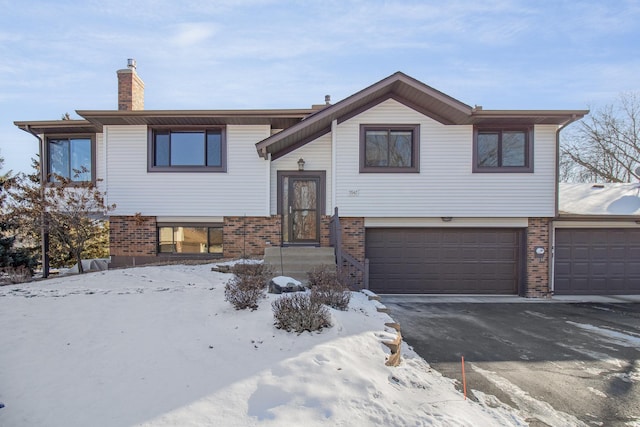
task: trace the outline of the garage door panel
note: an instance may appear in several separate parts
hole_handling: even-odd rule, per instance
[[[566,262],[557,262],[555,266],[555,271],[558,276],[559,277],[563,277],[569,275],[571,272],[571,264]]]
[[[627,273],[626,268],[626,264],[624,263],[618,262],[614,262],[608,265],[608,275],[613,276],[619,276],[624,277]]]
[[[604,295],[625,294],[640,294],[640,230],[634,229],[566,229],[556,229],[555,250],[554,281],[554,293],[559,294],[600,294]]]
[[[519,258],[522,230],[516,229],[366,229],[366,256],[370,262],[370,286],[372,290],[383,293],[489,293],[512,294],[517,292],[518,280],[520,273]]]
[[[574,247],[573,251],[571,253],[571,257],[576,260],[590,260],[590,252],[588,248],[583,246],[576,246],[578,247]]]

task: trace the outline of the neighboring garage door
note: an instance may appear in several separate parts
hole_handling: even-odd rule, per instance
[[[370,263],[369,287],[372,291],[381,293],[514,294],[518,291],[523,234],[522,229],[402,228],[372,228],[366,230],[366,255]]]
[[[597,295],[640,294],[640,230],[634,229],[570,229],[556,228],[555,247],[554,293],[558,295]]]

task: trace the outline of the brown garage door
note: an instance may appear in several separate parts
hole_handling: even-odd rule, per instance
[[[366,256],[370,262],[370,275],[369,280],[371,291],[383,293],[449,293],[478,294],[517,294],[520,272],[520,265],[523,231],[519,229],[476,229],[400,228],[384,229],[373,228],[366,231]]]
[[[554,293],[560,295],[597,295],[640,294],[640,230],[634,229],[556,229],[555,246]]]

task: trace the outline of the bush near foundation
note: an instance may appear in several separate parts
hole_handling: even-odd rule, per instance
[[[262,263],[236,263],[231,269],[232,273],[239,277],[249,276],[254,277],[260,277],[264,279],[265,283],[271,278],[273,274],[269,266]]]
[[[312,271],[308,273],[309,280],[308,285],[311,292],[311,297],[335,309],[342,310],[347,310],[349,304],[351,293],[334,266],[323,266],[315,267]]]
[[[294,294],[281,297],[271,303],[274,315],[276,327],[291,332],[301,333],[305,331],[313,332],[331,326],[329,310],[322,302],[308,293],[294,293]]]
[[[238,263],[231,268],[235,276],[227,282],[225,286],[225,300],[231,303],[236,310],[246,309],[257,310],[259,300],[265,297],[266,291],[266,283],[271,275],[270,269],[262,264],[254,263]]]

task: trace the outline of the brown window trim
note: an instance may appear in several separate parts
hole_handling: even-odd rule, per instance
[[[359,173],[419,173],[420,153],[420,124],[360,124],[360,137],[359,154],[360,158]],[[373,167],[367,167],[365,151],[366,141],[365,135],[367,130],[408,130],[412,131],[412,167],[383,167],[379,166]]]
[[[474,127],[473,140],[473,156],[472,173],[534,173],[534,128],[531,126],[500,126],[482,127],[478,126]],[[525,166],[506,166],[478,167],[478,154],[477,150],[478,134],[484,131],[491,132],[516,131],[521,131],[525,133],[526,142],[525,143]]]
[[[190,172],[201,173],[199,172],[214,173],[227,173],[227,138],[225,126],[205,126],[201,127],[187,126],[154,126],[148,128],[148,143],[147,147],[148,157],[148,172]],[[155,153],[154,140],[155,131],[191,131],[206,132],[210,130],[221,130],[221,166],[154,166]]]
[[[62,134],[47,134],[43,135],[43,145],[44,143],[43,152],[42,167],[41,182],[55,186],[56,183],[50,181],[50,172],[49,155],[50,157],[49,148],[49,139],[81,139],[83,138],[90,139],[91,143],[91,181],[77,181],[69,183],[72,186],[77,185],[81,185],[82,183],[89,182],[96,184],[97,180],[96,171],[96,153],[97,149],[96,144],[96,134],[74,134],[64,133]]]
[[[162,222],[156,224],[156,254],[159,256],[169,256],[179,258],[192,258],[195,256],[206,258],[219,258],[223,257],[224,251],[224,223],[196,222],[198,223],[182,222]],[[212,253],[208,252],[204,253],[198,252],[160,252],[160,229],[164,227],[184,227],[207,228],[218,228],[223,230],[223,253]]]

